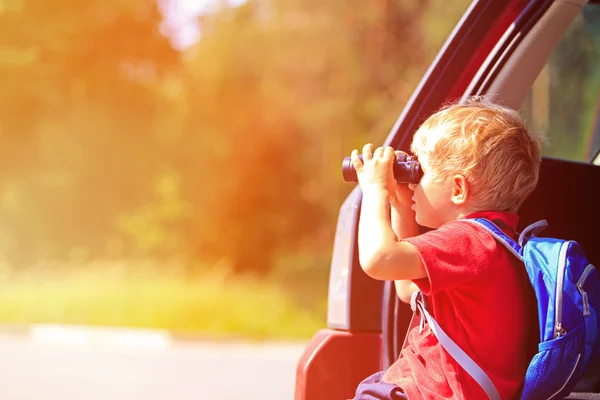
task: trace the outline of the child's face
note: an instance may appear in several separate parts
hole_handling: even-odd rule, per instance
[[[423,176],[418,184],[409,184],[409,187],[414,193],[412,198],[415,203],[412,207],[416,214],[416,220],[419,225],[435,229],[452,219],[453,204],[451,200],[451,185],[450,180],[438,181],[434,180],[427,159],[426,155],[419,155],[418,159],[423,172]]]

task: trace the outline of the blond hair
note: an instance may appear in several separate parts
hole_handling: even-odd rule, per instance
[[[430,170],[435,180],[442,181],[451,177],[455,174],[462,174],[467,180],[473,200],[473,206],[478,210],[490,210],[510,212],[516,212],[524,200],[534,189],[537,183],[541,158],[541,138],[531,133],[516,111],[478,98],[472,98],[464,104],[454,104],[445,107],[427,119],[416,132],[410,150],[417,156],[425,154]]]

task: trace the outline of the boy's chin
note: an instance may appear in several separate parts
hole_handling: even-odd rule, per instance
[[[437,226],[433,226],[436,224],[433,224],[425,220],[419,216],[419,213],[416,213],[415,219],[418,225],[419,224],[421,226],[432,229],[437,229]]]
[[[424,226],[425,221],[421,218],[419,213],[413,208],[413,211],[415,211],[415,220],[419,225]]]

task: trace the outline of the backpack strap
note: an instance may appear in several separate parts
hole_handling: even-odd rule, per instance
[[[518,242],[520,246],[524,246],[525,242],[529,239],[529,237],[538,235],[542,231],[548,226],[548,222],[544,219],[545,220],[540,220],[526,227],[520,235]]]
[[[477,225],[483,228],[502,244],[514,255],[520,260],[523,261],[521,245],[505,233],[496,225],[492,222],[484,218],[476,218],[472,219],[464,219],[458,220]],[[539,229],[540,227],[533,226],[534,224],[528,227],[521,235],[522,237],[532,230]],[[519,241],[521,241],[520,237]]]
[[[423,329],[425,318],[432,332],[436,337],[442,346],[467,373],[480,385],[487,395],[490,400],[502,400],[492,381],[482,369],[448,336],[438,324],[436,320],[428,313],[424,303],[424,298],[420,290],[413,293],[410,304],[414,313],[421,316],[421,325],[419,333]]]

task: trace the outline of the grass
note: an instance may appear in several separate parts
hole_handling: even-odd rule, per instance
[[[0,324],[17,325],[36,323],[57,323],[166,329],[176,334],[195,337],[218,338],[242,337],[249,339],[306,339],[325,326],[325,299],[309,309],[298,305],[287,289],[271,280],[261,280],[249,278],[232,278],[222,274],[204,272],[191,277],[175,271],[165,272],[149,266],[132,268],[119,264],[96,263],[75,270],[71,268],[45,268],[17,274],[0,274]]]

